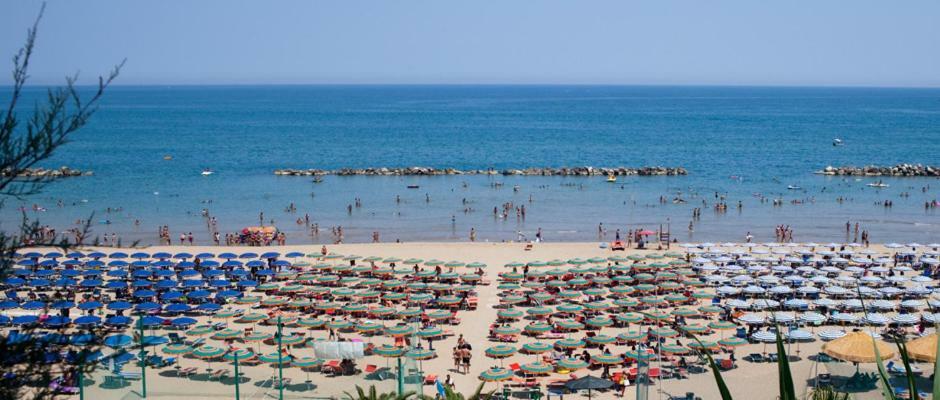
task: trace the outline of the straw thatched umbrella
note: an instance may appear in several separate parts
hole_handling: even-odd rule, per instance
[[[876,361],[875,346],[877,346],[881,359],[888,359],[893,358],[896,354],[894,348],[889,344],[883,341],[873,339],[868,333],[862,332],[852,332],[840,338],[824,344],[822,351],[826,354],[841,360],[860,363],[871,363]]]
[[[937,358],[936,356],[938,344],[937,343],[938,338],[936,333],[935,333],[910,341],[906,347],[910,357],[916,360],[924,362],[936,362]]]

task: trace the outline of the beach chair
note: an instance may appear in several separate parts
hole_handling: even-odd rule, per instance
[[[816,386],[818,387],[822,387],[831,386],[832,384],[832,378],[831,374],[827,373],[822,373],[817,375],[816,380]]]
[[[177,377],[189,377],[193,375],[194,375],[198,368],[194,367],[186,367],[188,368],[183,368],[177,371]]]
[[[171,343],[176,344],[183,344],[184,342],[182,338],[177,332],[169,332],[167,336],[170,340]]]
[[[211,374],[210,379],[210,380],[214,379],[221,382],[222,379],[228,376],[229,370],[227,369],[218,369]]]
[[[369,364],[365,367],[364,371],[367,375],[368,374],[375,372],[377,370],[377,366],[375,365]]]
[[[758,353],[753,353],[745,357],[748,361],[756,363],[762,363],[766,361],[767,361],[763,356],[762,354]]]
[[[142,376],[140,372],[121,371],[117,373],[117,375],[126,380],[140,380]]]
[[[340,372],[340,360],[332,360],[322,365],[321,372],[336,375]]]
[[[520,369],[521,368],[519,363],[513,363],[509,365],[509,369],[515,372],[518,372]]]
[[[734,368],[735,367],[733,361],[729,359],[721,359],[720,361],[719,368],[725,370],[729,370]]]
[[[432,385],[436,383],[437,379],[437,375],[433,374],[429,374],[425,376],[423,383],[425,385]]]

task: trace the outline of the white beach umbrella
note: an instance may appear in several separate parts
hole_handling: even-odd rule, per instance
[[[882,314],[878,313],[868,313],[863,319],[870,324],[875,325],[883,325],[887,324],[890,320]]]
[[[837,313],[830,317],[832,320],[843,323],[854,323],[858,321],[858,317],[852,314],[844,313]]]
[[[759,342],[770,343],[776,341],[776,334],[772,332],[766,331],[761,330],[754,333],[751,336],[752,339]]]
[[[738,321],[746,324],[751,325],[763,324],[765,321],[765,317],[757,314],[749,313],[739,316],[737,319]]]
[[[845,331],[839,330],[825,330],[819,332],[818,335],[820,338],[826,341],[829,341],[843,337],[846,334]]]
[[[825,322],[827,318],[825,315],[815,312],[806,312],[800,315],[800,320],[804,322],[813,324]]]
[[[730,299],[725,303],[727,307],[740,308],[750,308],[751,304],[747,301],[738,299]]]
[[[823,299],[818,299],[813,302],[816,306],[821,307],[833,307],[839,304],[835,301],[831,299],[825,298],[821,298]]]
[[[891,318],[896,323],[900,325],[912,325],[917,323],[919,319],[917,315],[913,314],[898,314]]]

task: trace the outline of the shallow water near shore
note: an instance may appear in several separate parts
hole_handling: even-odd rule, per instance
[[[39,195],[23,200],[8,200],[0,219],[8,228],[22,217],[16,208],[27,207],[27,216],[62,229],[94,213],[94,233],[116,233],[125,241],[156,242],[156,226],[168,224],[174,236],[191,230],[201,244],[211,240],[200,211],[206,207],[226,233],[258,223],[259,212],[289,234],[288,243],[331,242],[328,226],[342,225],[347,241],[369,241],[374,230],[385,240],[467,240],[470,228],[477,230],[477,240],[513,240],[520,231],[530,240],[540,226],[547,241],[596,240],[598,222],[608,227],[607,241],[616,229],[654,228],[668,224],[677,240],[741,241],[748,230],[760,241],[773,240],[774,225],[790,224],[796,240],[845,241],[845,221],[859,222],[875,241],[940,242],[940,221],[936,209],[926,210],[923,203],[938,199],[938,180],[927,178],[885,178],[888,189],[866,187],[877,178],[827,177],[811,173],[828,165],[920,163],[937,165],[940,160],[940,90],[914,89],[654,87],[552,86],[326,86],[192,87],[115,87],[91,122],[46,165],[92,170],[95,176],[58,180]],[[491,176],[395,177],[327,177],[316,185],[307,177],[275,177],[276,168],[398,167],[414,165],[468,169],[576,166],[680,166],[690,170],[687,177],[622,177],[614,185],[599,177],[513,177]],[[493,207],[506,202],[527,206],[526,218],[493,218]],[[322,227],[319,237],[311,237],[295,220],[307,213]],[[715,191],[724,195],[730,209],[723,213],[714,213]],[[691,233],[688,227],[693,207],[704,208]],[[759,197],[783,199],[782,207],[759,201]],[[213,168],[215,175],[200,176],[202,168]],[[891,209],[875,204],[886,200],[895,202]],[[363,207],[345,208],[359,197]],[[831,146],[835,137],[843,139],[845,146]],[[296,214],[282,211],[293,201]],[[31,211],[33,203],[47,211]]]

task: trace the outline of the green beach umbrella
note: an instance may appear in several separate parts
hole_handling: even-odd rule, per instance
[[[695,316],[699,314],[698,311],[688,308],[678,308],[671,311],[671,314],[674,315],[678,316],[687,317]]]
[[[420,316],[424,311],[423,309],[416,307],[411,307],[396,311],[397,314],[402,317],[408,318]]]
[[[185,332],[187,336],[202,336],[207,335],[215,331],[214,327],[207,325],[201,325],[193,328]]]
[[[435,326],[431,326],[420,330],[416,332],[416,335],[421,338],[430,338],[442,336],[443,332],[441,328]]]
[[[222,330],[216,331],[211,337],[218,340],[233,339],[240,337],[243,334],[242,331],[230,328],[227,328]]]
[[[647,339],[646,333],[639,331],[633,332],[624,332],[617,335],[617,339],[621,341],[627,342],[636,341],[643,341]]]
[[[515,354],[517,350],[514,347],[506,345],[496,345],[486,349],[485,354],[487,357],[499,359],[509,357]]]
[[[522,351],[529,354],[538,354],[550,351],[552,350],[552,346],[549,344],[541,342],[531,342],[533,343],[528,343],[522,346]]]
[[[720,345],[731,347],[735,347],[747,344],[748,342],[744,339],[736,337],[728,337],[730,338],[725,338],[718,341]]]
[[[183,355],[190,354],[194,350],[191,346],[183,344],[171,344],[166,346],[162,348],[163,353],[173,355]]]
[[[589,319],[584,322],[588,325],[595,327],[605,327],[613,325],[613,321],[609,317],[603,316],[598,316]]]
[[[649,335],[659,337],[674,337],[679,335],[679,333],[673,329],[663,327],[665,328],[654,328],[649,331]]]
[[[306,337],[300,335],[292,334],[287,335],[283,335],[281,338],[281,344],[286,345],[296,345],[304,343],[306,341]]]
[[[719,346],[716,342],[706,341],[700,342],[694,341],[690,342],[688,346],[692,349],[701,350],[711,350],[715,349]]]
[[[553,309],[546,307],[533,307],[526,310],[526,314],[533,316],[547,316],[553,313]]]
[[[458,261],[456,261],[452,260],[445,263],[444,266],[449,268],[453,268],[462,267],[466,265],[465,263]]]
[[[665,344],[660,347],[661,352],[671,354],[687,354],[691,350],[683,346]]]
[[[526,326],[524,329],[527,332],[536,334],[548,332],[552,330],[552,326],[546,323],[542,322],[535,322],[537,323],[532,323]]]
[[[480,262],[471,262],[466,265],[467,268],[480,269],[488,267],[486,266],[488,265]]]
[[[552,365],[539,361],[523,364],[520,368],[524,373],[529,374],[534,374],[538,375],[551,373],[554,371],[554,367]]]
[[[269,333],[265,332],[257,331],[259,332],[253,332],[248,334],[243,337],[246,342],[258,342],[262,341],[267,340],[273,337],[273,335]]]
[[[708,324],[709,328],[716,330],[725,330],[736,329],[737,325],[731,322],[725,321],[713,321]]]
[[[521,310],[510,308],[508,309],[500,309],[497,313],[497,317],[504,319],[517,319],[521,318],[524,314]]]
[[[301,368],[314,368],[323,365],[323,360],[313,357],[306,356],[304,357],[300,357],[292,360],[291,363],[293,366]]]
[[[555,325],[558,329],[565,330],[579,330],[584,328],[584,324],[574,320],[555,320]]]
[[[290,355],[281,354],[276,352],[272,352],[259,356],[259,360],[265,363],[273,363],[287,364],[291,362],[292,358]]]
[[[438,320],[443,319],[447,319],[452,317],[452,313],[448,311],[444,310],[431,310],[433,311],[428,311],[426,314],[428,318]]]
[[[213,318],[225,319],[235,317],[240,315],[244,312],[242,310],[234,309],[224,309],[217,312],[213,315]]]
[[[567,338],[569,339],[562,339],[555,342],[555,346],[562,348],[579,348],[585,345],[584,341],[579,339]]]
[[[312,328],[316,328],[323,327],[327,321],[316,318],[302,318],[298,320],[297,324],[302,327]]]
[[[409,336],[415,333],[414,329],[410,326],[406,325],[397,325],[395,326],[390,326],[385,329],[385,335],[393,337],[400,337]]]
[[[521,329],[510,326],[501,326],[494,329],[494,333],[498,335],[504,335],[511,336],[521,334]]]
[[[630,312],[618,314],[614,317],[619,321],[629,323],[637,323],[643,320],[645,318],[642,314]]]
[[[722,311],[722,307],[711,305],[707,305],[709,306],[703,306],[698,308],[699,311],[707,314],[718,313]]]
[[[426,360],[431,359],[436,357],[435,351],[424,349],[416,348],[410,350],[406,353],[404,357],[416,360]]]
[[[225,354],[224,359],[230,361],[234,361],[236,355],[239,361],[243,361],[248,360],[255,357],[255,353],[249,349],[238,349],[240,350],[235,350]]]
[[[333,321],[329,321],[325,324],[328,328],[340,330],[347,329],[351,328],[353,326],[352,322],[344,320],[337,320]]]
[[[615,364],[619,364],[623,363],[623,359],[619,355],[609,354],[599,354],[591,357],[591,361],[594,363],[610,365]]]
[[[572,371],[585,368],[589,365],[582,360],[577,358],[562,358],[556,362],[556,366],[561,369]]]
[[[261,297],[257,296],[244,296],[239,298],[235,299],[235,303],[243,305],[253,304],[257,304],[261,301]]]
[[[502,368],[493,367],[481,373],[479,377],[481,381],[492,382],[498,382],[506,380],[513,376],[513,372],[510,370]]]
[[[594,336],[586,337],[585,340],[586,342],[594,344],[608,344],[616,342],[616,338],[606,335],[596,335]]]
[[[561,313],[578,313],[584,310],[584,306],[577,304],[572,304],[568,303],[566,304],[562,304],[556,307],[556,310]]]
[[[404,353],[404,349],[386,344],[373,349],[373,353],[382,357],[390,358],[394,358],[401,357]]]
[[[238,320],[241,322],[257,322],[262,321],[268,319],[268,315],[260,313],[249,313],[247,314],[243,314]]]
[[[269,297],[262,300],[260,304],[267,306],[277,306],[285,304],[288,302],[288,299],[284,297]]]
[[[358,332],[368,333],[380,331],[384,329],[384,326],[381,324],[373,322],[364,322],[356,325],[355,328]]]
[[[423,260],[418,258],[409,258],[403,261],[405,262],[403,263],[411,265],[415,265],[419,264],[423,262]]]
[[[626,351],[626,357],[630,359],[646,361],[655,358],[656,356],[655,354],[644,351]]]
[[[700,324],[687,324],[689,325],[684,325],[680,327],[680,330],[691,333],[699,333],[704,332],[709,328],[705,326]]]
[[[195,357],[203,359],[211,359],[218,358],[225,354],[225,349],[218,347],[210,345],[202,345],[194,350],[191,354]]]
[[[505,291],[516,290],[520,288],[520,285],[513,283],[501,283],[497,285],[497,289],[503,291]]]

